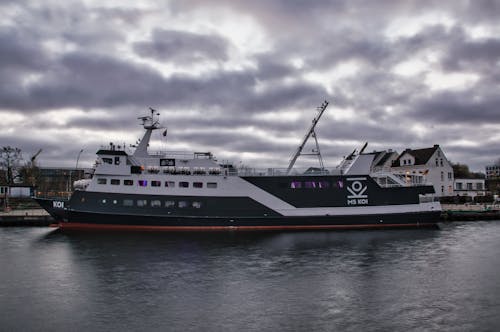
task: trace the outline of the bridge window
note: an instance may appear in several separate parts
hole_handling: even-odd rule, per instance
[[[316,188],[316,182],[312,181],[307,181],[305,182],[304,183],[304,187],[310,189]]]
[[[108,164],[112,164],[113,162],[112,158],[102,158],[103,163]]]
[[[120,185],[120,180],[118,179],[111,179],[110,182],[111,185]]]
[[[319,181],[318,183],[318,187],[322,189],[325,189],[330,187],[330,183],[327,181]]]
[[[103,185],[107,184],[107,179],[105,178],[98,178],[97,181],[98,184],[102,184]]]

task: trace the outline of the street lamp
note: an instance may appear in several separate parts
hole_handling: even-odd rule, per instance
[[[77,173],[77,177],[79,178],[78,173],[78,165],[81,154],[84,150],[85,149],[81,149],[78,154],[77,157],[76,161],[75,172]],[[72,173],[70,170],[70,183],[72,180]]]
[[[84,150],[85,149],[81,149],[78,154],[76,161],[76,166],[75,168],[77,171],[78,167],[79,159],[81,154]]]

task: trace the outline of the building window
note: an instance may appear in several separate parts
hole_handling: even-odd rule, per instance
[[[147,206],[147,200],[137,200],[137,206],[139,207],[143,207]]]
[[[213,182],[208,182],[206,186],[208,187],[206,188],[210,188],[212,189],[217,188],[217,183]]]
[[[138,185],[142,187],[146,187],[147,185],[147,180],[138,180]]]
[[[124,180],[124,185],[128,186],[132,186],[133,184],[133,180]]]
[[[448,172],[448,179],[451,180],[452,180],[453,173],[452,172]]]
[[[479,190],[483,190],[483,184],[481,183],[476,183],[476,189]]]
[[[201,182],[194,182],[193,185],[194,188],[203,188],[203,183]]]
[[[175,182],[173,181],[166,181],[165,183],[165,187],[172,188],[176,187],[175,186]]]
[[[189,186],[189,182],[186,182],[183,181],[179,182],[179,187],[184,188],[188,188]]]
[[[461,182],[457,182],[456,185],[456,189],[458,190],[462,190],[463,188],[463,186]]]
[[[471,183],[467,183],[467,190],[473,190],[473,184]]]
[[[440,159],[440,166],[443,167],[443,159]]]
[[[111,179],[110,182],[111,185],[120,185],[120,180],[118,179]]]
[[[161,185],[161,181],[151,181],[151,186],[154,187],[160,187]]]
[[[439,162],[438,158],[435,159],[436,167],[440,166],[439,165]]]
[[[444,194],[444,186],[441,186],[441,193]]]
[[[168,208],[173,208],[175,206],[175,202],[173,201],[165,201],[165,207]]]
[[[441,181],[444,181],[444,173],[442,170],[441,175]]]
[[[151,207],[156,208],[162,207],[160,206],[162,205],[160,200],[152,200],[151,203]]]
[[[107,179],[105,178],[98,178],[97,181],[98,184],[102,184],[103,185],[107,184]]]
[[[123,202],[123,206],[133,206],[133,200],[129,199],[124,199]]]

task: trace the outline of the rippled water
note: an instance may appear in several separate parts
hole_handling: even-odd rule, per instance
[[[500,222],[455,223],[441,230],[410,230],[322,232],[263,233],[63,233],[47,228],[0,228],[0,330],[70,330],[251,331],[345,331],[388,330],[491,331],[500,329]]]

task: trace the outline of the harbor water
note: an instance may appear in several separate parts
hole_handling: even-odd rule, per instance
[[[500,221],[451,223],[440,229],[355,231],[336,232],[200,233],[129,233],[101,232],[63,233],[52,228],[0,227],[0,331],[9,331],[279,331],[494,331],[500,328]]]

